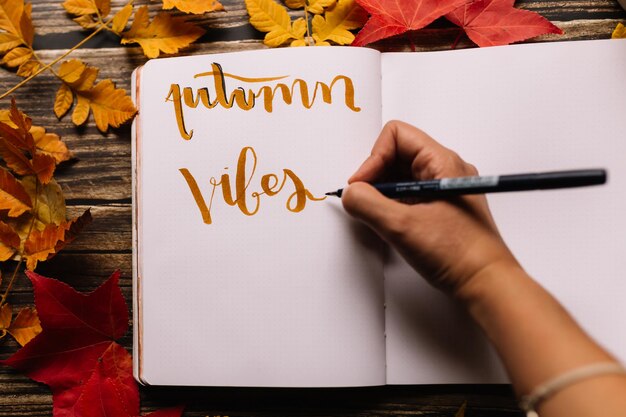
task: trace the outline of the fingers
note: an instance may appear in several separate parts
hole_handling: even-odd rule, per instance
[[[369,184],[361,182],[354,182],[344,189],[342,197],[342,203],[346,211],[354,217],[364,222],[376,231],[385,239],[392,242],[399,236],[406,227],[403,220],[408,217],[409,206],[385,197],[377,190]]]
[[[454,154],[416,127],[400,121],[390,121],[384,127],[374,145],[370,155],[348,181],[350,183],[358,181],[370,182],[380,178],[386,169],[399,162],[403,162],[411,167],[413,175],[416,179],[427,178],[428,169],[434,159],[444,160],[449,157],[448,153]]]

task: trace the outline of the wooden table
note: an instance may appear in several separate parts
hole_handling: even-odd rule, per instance
[[[35,123],[61,135],[78,159],[59,168],[56,176],[64,191],[70,215],[77,215],[91,206],[94,221],[80,237],[60,254],[37,269],[41,274],[61,279],[81,291],[91,291],[116,269],[122,270],[121,286],[127,301],[131,301],[131,182],[130,125],[101,135],[90,121],[87,127],[75,127],[67,116],[59,122],[52,111],[58,81],[45,72],[15,93],[18,105],[33,118]],[[304,389],[150,388],[142,389],[142,413],[159,407],[184,403],[188,405],[185,416],[255,416],[332,415],[353,416],[398,415],[452,416],[465,400],[468,404],[467,416],[521,416],[509,385],[399,386],[341,389]],[[616,0],[519,0],[517,6],[539,12],[564,30],[566,35],[540,37],[537,41],[572,40],[608,38],[618,22],[626,22],[626,12],[620,8]],[[227,11],[191,18],[202,24],[208,33],[184,53],[198,54],[263,48],[262,35],[249,25],[243,0],[222,0]],[[86,36],[64,11],[59,0],[32,0],[36,32],[35,47],[45,61],[51,61]],[[117,86],[129,90],[131,70],[146,61],[139,48],[120,46],[116,37],[102,33],[69,56],[81,59],[100,68],[100,78],[112,78]],[[0,367],[0,416],[51,416],[51,396],[47,387],[36,383],[6,367]],[[459,31],[444,22],[435,22],[434,26],[411,36],[417,50],[449,49]],[[15,306],[32,305],[33,297],[29,281],[23,275],[18,281],[10,301]],[[380,50],[409,50],[406,37],[376,44]],[[0,74],[0,91],[6,91],[20,80],[14,73],[1,69]],[[17,349],[17,345],[7,337],[0,344],[0,357],[5,358]],[[130,350],[132,341],[130,331],[120,342]],[[112,0],[114,7],[124,5],[123,1]],[[149,6],[153,11],[160,7],[160,1]],[[3,272],[12,270],[13,265],[6,265]],[[465,39],[458,47],[470,46]],[[136,0],[137,4],[147,4],[148,0]],[[165,342],[176,335],[164,335]],[[1,108],[8,108],[6,99]]]

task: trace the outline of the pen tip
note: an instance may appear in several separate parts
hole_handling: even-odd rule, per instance
[[[334,191],[335,192],[326,192],[325,195],[328,196],[338,196],[338,192]]]

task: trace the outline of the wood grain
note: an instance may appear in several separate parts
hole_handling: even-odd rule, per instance
[[[82,291],[91,291],[117,269],[123,271],[120,285],[128,302],[131,298],[131,224],[130,129],[128,125],[102,136],[93,126],[74,127],[68,117],[59,121],[52,113],[55,92],[59,84],[53,76],[44,73],[15,93],[19,106],[32,116],[35,123],[61,135],[74,153],[75,159],[61,167],[56,175],[64,191],[70,215],[77,215],[90,207],[95,221],[73,244],[49,262],[41,264],[38,273],[59,278]],[[487,416],[494,417],[521,416],[509,385],[484,385],[448,386],[395,386],[368,388],[307,390],[303,389],[142,388],[142,409],[144,413],[157,407],[187,403],[186,416],[409,416],[452,416],[464,401],[468,402],[467,417]],[[516,6],[545,15],[566,32],[564,36],[548,36],[537,38],[532,42],[608,38],[618,22],[626,20],[626,14],[614,0],[564,1],[520,0]],[[262,36],[249,25],[243,0],[224,0],[225,12],[188,17],[207,29],[207,34],[184,54],[200,54],[263,48]],[[33,18],[36,29],[35,47],[44,61],[53,60],[88,34],[75,24],[61,6],[61,0],[33,0]],[[100,68],[100,78],[112,78],[119,88],[129,89],[131,71],[146,61],[138,47],[121,47],[114,35],[102,33],[72,55]],[[5,367],[0,367],[0,417],[51,416],[51,397],[48,389]],[[459,32],[447,22],[438,21],[425,30],[409,35],[419,51],[449,49]],[[10,301],[18,307],[33,304],[30,282],[23,276],[17,282]],[[374,45],[381,50],[410,50],[406,35]],[[0,90],[5,91],[21,80],[14,74],[2,68],[0,72]],[[7,338],[0,342],[0,358],[5,358],[17,349],[16,343]],[[151,11],[156,13],[161,3],[138,0],[135,4],[148,4]],[[120,341],[125,347],[131,348],[130,332]],[[113,0],[113,12],[122,7],[126,2]],[[10,263],[1,268],[5,274],[15,266]],[[459,47],[470,47],[468,40],[461,40]],[[165,342],[176,335],[164,335]]]

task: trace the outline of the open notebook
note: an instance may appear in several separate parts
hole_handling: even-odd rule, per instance
[[[145,384],[172,385],[316,387],[395,384],[507,382],[503,370],[483,336],[451,301],[428,285],[370,231],[347,216],[337,198],[322,199],[325,192],[339,188],[366,157],[384,122],[398,118],[420,127],[488,175],[566,169],[605,167],[609,170],[609,185],[593,188],[491,195],[488,200],[504,237],[527,271],[559,298],[588,331],[622,360],[626,360],[626,305],[626,217],[626,40],[540,44],[428,53],[382,53],[369,49],[332,47],[282,49],[152,60],[134,73],[134,94],[140,112],[135,122],[133,146],[135,376]]]

